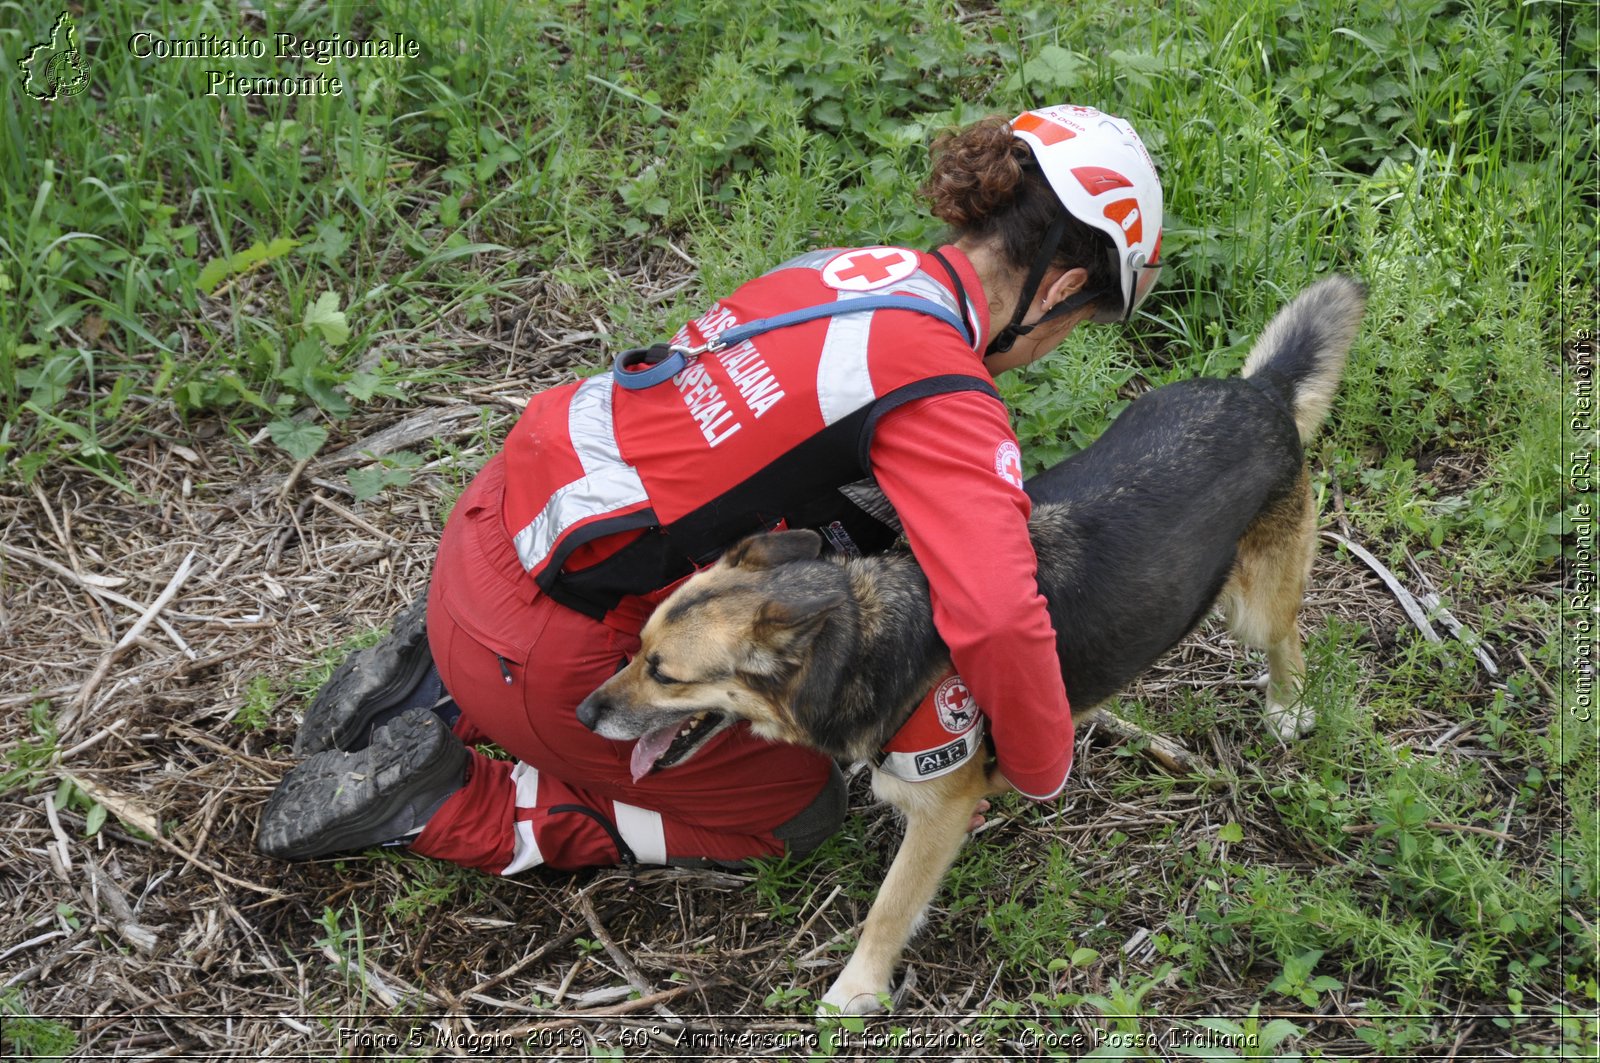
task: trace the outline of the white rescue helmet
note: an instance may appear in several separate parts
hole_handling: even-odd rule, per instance
[[[1058,105],[1024,112],[1011,122],[1012,133],[1031,147],[1042,173],[1069,214],[1110,237],[1121,301],[1097,299],[1096,322],[1128,321],[1153,287],[1161,267],[1160,252],[1163,210],[1162,188],[1152,160],[1130,122],[1087,106]]]

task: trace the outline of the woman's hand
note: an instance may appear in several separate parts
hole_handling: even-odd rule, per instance
[[[988,782],[990,789],[990,796],[998,796],[1012,791],[1014,788],[997,767],[991,767],[988,776]],[[976,831],[986,822],[985,815],[991,808],[990,802],[986,799],[980,799],[969,822],[968,833]]]

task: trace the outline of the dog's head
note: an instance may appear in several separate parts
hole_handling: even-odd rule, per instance
[[[636,741],[631,764],[634,779],[690,759],[716,735],[740,719],[748,722],[756,734],[773,741],[806,744],[806,735],[795,726],[792,709],[802,677],[815,672],[815,643],[834,615],[848,604],[847,579],[840,567],[819,560],[822,539],[810,531],[789,531],[753,536],[733,546],[715,565],[687,581],[656,609],[641,632],[641,650],[626,667],[579,704],[578,720],[605,738]]]

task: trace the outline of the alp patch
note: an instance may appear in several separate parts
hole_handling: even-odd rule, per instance
[[[970,753],[966,741],[958,740],[942,748],[915,755],[915,769],[918,780],[937,777],[952,770],[965,760]]]
[[[1024,486],[1020,448],[1014,441],[1006,440],[999,444],[994,455],[994,472],[1020,489]]]
[[[843,252],[830,260],[820,269],[823,283],[837,290],[856,292],[876,290],[896,283],[910,276],[918,267],[918,255],[908,249],[884,246],[877,246]]]

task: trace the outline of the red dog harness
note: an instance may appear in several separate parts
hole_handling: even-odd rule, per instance
[[[949,774],[981,750],[984,732],[984,718],[963,679],[952,671],[923,699],[907,721],[884,746],[876,768],[906,782],[921,782]]]

